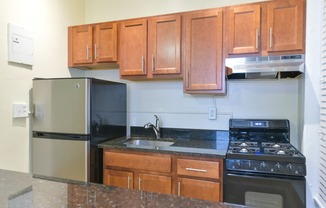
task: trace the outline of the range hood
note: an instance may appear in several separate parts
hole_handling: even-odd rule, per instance
[[[293,55],[273,56],[248,57],[234,58],[226,58],[225,62],[227,78],[230,79],[267,79],[290,78],[295,78],[300,76],[304,71],[304,66],[305,58],[303,54],[297,54]]]

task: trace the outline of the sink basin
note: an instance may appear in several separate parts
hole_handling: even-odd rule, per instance
[[[175,143],[171,141],[167,141],[151,140],[137,139],[135,140],[131,140],[125,143],[123,143],[127,145],[127,147],[139,148],[152,149],[160,149],[160,147],[165,147],[170,146],[174,144]]]

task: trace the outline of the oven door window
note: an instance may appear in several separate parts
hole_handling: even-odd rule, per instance
[[[224,188],[224,201],[226,202],[247,205],[250,207],[261,208],[289,208],[287,207],[305,208],[305,178],[279,177],[264,176],[258,175],[253,175],[237,174],[227,173]]]
[[[275,194],[271,194],[255,192],[247,191],[249,192],[245,192],[245,205],[249,206],[250,207],[269,208],[283,208],[283,197],[280,195]]]

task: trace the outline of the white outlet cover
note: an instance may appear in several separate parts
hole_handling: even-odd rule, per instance
[[[216,120],[217,119],[217,115],[216,111],[217,113],[216,107],[210,107],[208,113],[208,119],[211,120]]]
[[[13,118],[24,118],[28,117],[29,109],[29,105],[27,104],[13,104]]]

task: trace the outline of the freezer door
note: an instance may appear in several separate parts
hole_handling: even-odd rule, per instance
[[[81,181],[89,181],[89,147],[90,143],[88,139],[88,141],[73,140],[69,140],[49,138],[40,138],[34,137],[32,140],[32,144],[33,152],[32,156],[33,160],[32,165],[32,171],[34,175],[59,178],[63,179],[67,179]]]
[[[90,134],[90,129],[89,125],[90,119],[90,79],[79,78],[81,79],[33,79],[33,100],[34,108],[33,131],[60,133],[81,134]]]

